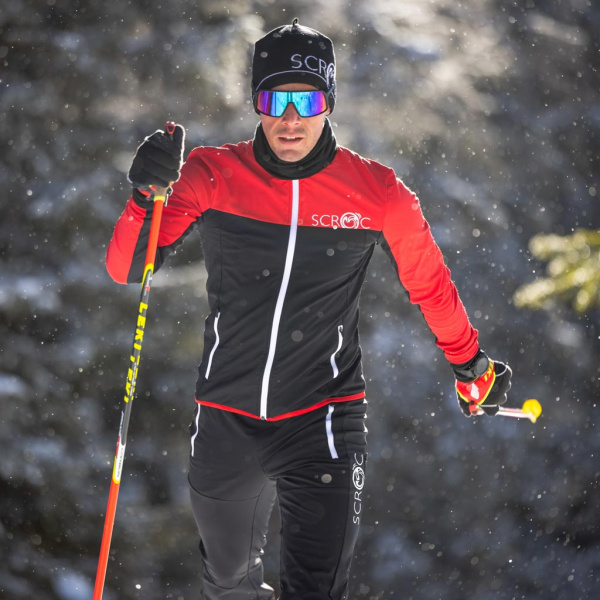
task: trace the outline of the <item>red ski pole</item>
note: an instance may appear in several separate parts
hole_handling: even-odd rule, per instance
[[[146,319],[146,314],[156,255],[158,239],[163,209],[168,196],[169,188],[153,188],[153,212],[145,262],[140,301],[125,389],[124,403],[121,418],[107,508],[94,591],[93,600],[101,600],[103,592],[118,497],[125,454],[127,435],[135,389]],[[175,124],[169,121],[166,125],[167,134],[172,135],[175,129]]]

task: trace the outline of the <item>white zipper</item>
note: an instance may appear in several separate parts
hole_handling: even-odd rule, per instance
[[[197,404],[197,408],[195,422],[195,432],[193,436],[191,438],[191,456],[194,457],[194,448],[195,440],[198,434],[199,430],[199,420],[201,408],[201,404]]]
[[[205,375],[205,379],[208,380],[214,354],[219,344],[220,340],[218,330],[218,323],[220,315],[220,312],[218,312],[214,320],[214,325],[213,325],[216,338],[215,342],[209,356],[208,363]]]
[[[275,354],[277,337],[285,298],[290,277],[296,242],[298,221],[299,203],[299,180],[292,180],[292,212],[289,237],[283,276],[273,319],[270,339],[269,350],[262,381],[260,405],[260,415],[261,419],[266,420],[267,416],[267,408],[270,377]]]
[[[334,438],[332,430],[332,414],[334,411],[334,405],[330,404],[328,407],[328,413],[326,417],[326,430],[329,448],[332,459],[338,459],[338,455],[335,446],[334,442]]]
[[[332,367],[333,373],[333,378],[336,378],[339,374],[339,370],[335,360],[336,355],[340,350],[342,346],[343,340],[343,325],[338,325],[338,346],[334,352],[331,356],[330,361]]]

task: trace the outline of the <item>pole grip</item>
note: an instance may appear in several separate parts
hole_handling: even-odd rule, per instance
[[[162,216],[162,212],[167,200],[170,190],[170,186],[164,188],[160,187],[152,186],[154,206],[148,245],[145,262],[145,268],[143,282],[144,286],[146,279],[146,272],[150,269],[154,272],[154,267],[156,256],[156,252],[158,244],[158,238]],[[165,126],[166,133],[172,140],[176,125],[173,121],[168,121]]]

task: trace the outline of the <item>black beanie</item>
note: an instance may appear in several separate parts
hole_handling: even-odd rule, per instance
[[[294,19],[292,25],[287,25],[276,28],[255,43],[252,67],[252,98],[259,90],[268,90],[280,85],[291,83],[305,83],[327,93],[330,110],[333,110],[336,92],[335,75],[335,58],[332,40],[315,30],[298,24],[298,19]]]

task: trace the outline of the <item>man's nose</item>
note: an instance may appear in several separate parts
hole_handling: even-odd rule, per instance
[[[297,110],[292,102],[289,102],[282,116],[282,120],[286,122],[290,122],[291,123],[299,121],[301,118]]]

